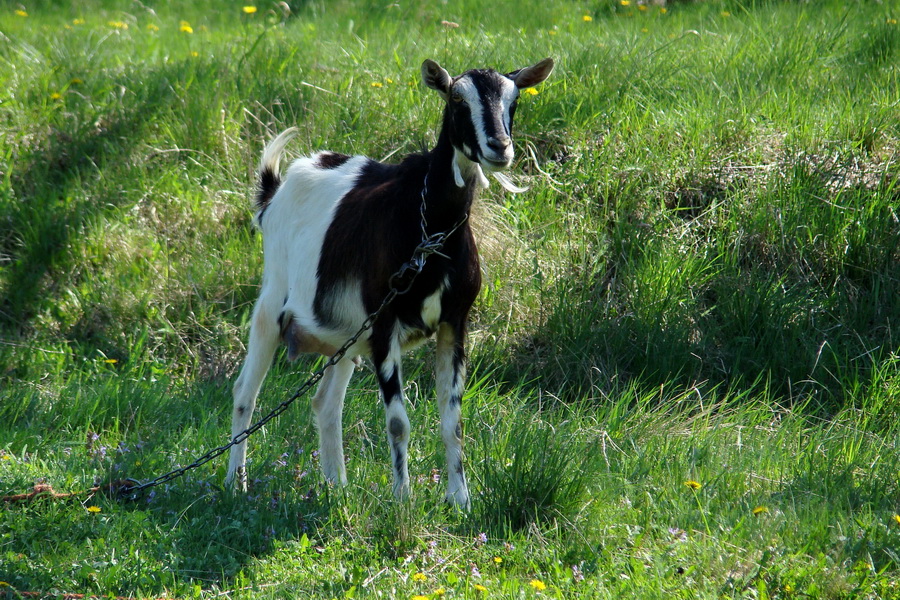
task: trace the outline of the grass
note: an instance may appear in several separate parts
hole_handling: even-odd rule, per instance
[[[670,2],[664,9],[636,2],[474,3],[298,2],[258,6],[255,13],[207,0],[188,4],[88,1],[0,7],[0,495],[23,493],[42,481],[65,493],[123,477],[152,478],[226,441],[230,420],[230,384],[239,365],[262,264],[259,237],[250,227],[253,169],[265,140],[288,125],[301,128],[296,152],[320,148],[392,157],[433,142],[440,102],[417,83],[420,61],[432,57],[452,71],[487,65],[510,70],[553,55],[558,69],[518,111],[516,174],[531,190],[516,197],[491,188],[476,215],[487,283],[473,314],[464,429],[474,508],[463,516],[442,507],[442,458],[428,349],[407,358],[413,497],[407,504],[392,501],[377,384],[364,368],[351,383],[344,423],[350,485],[342,490],[323,485],[315,459],[315,430],[303,400],[251,440],[249,497],[223,491],[224,461],[215,461],[164,487],[125,503],[99,494],[7,505],[0,510],[0,595],[81,593],[135,597],[642,598],[900,598],[897,404],[900,399],[900,235],[898,174],[900,15],[890,3]],[[260,397],[263,411],[291,394],[314,363],[290,366],[279,356]]]

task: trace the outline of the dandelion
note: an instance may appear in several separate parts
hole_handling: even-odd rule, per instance
[[[439,597],[443,596],[447,593],[446,592],[445,588],[441,587],[435,590],[434,589],[433,596]]]
[[[529,87],[524,90],[524,93],[526,93],[533,96],[538,94],[538,93],[537,89],[533,87]]]
[[[487,592],[487,588],[483,585],[479,584],[474,584],[474,589],[478,592],[483,593]]]
[[[502,558],[498,556],[494,556],[493,558],[493,562],[498,565],[502,563],[503,561],[503,559]]]
[[[424,582],[427,580],[427,576],[423,573],[422,572],[418,572],[413,575],[412,576],[412,580],[416,582]]]
[[[180,20],[180,26],[179,31],[182,32],[186,33],[191,34],[193,33],[193,29],[187,21],[182,20],[181,22]]]
[[[18,9],[14,11],[17,16],[22,17],[28,17],[28,13],[24,10]]]
[[[50,99],[56,101],[56,100],[60,100],[62,98],[62,94],[58,92],[54,92],[50,94]]]
[[[160,27],[155,24],[151,23],[146,26],[148,31],[155,32],[159,31]]]
[[[128,28],[128,24],[122,21],[108,21],[108,25],[116,29],[123,30],[127,30]]]
[[[249,5],[247,6],[243,6],[242,9],[243,13],[248,14],[253,14],[257,12],[257,7],[255,6]]]
[[[699,490],[702,486],[703,485],[694,480],[688,480],[684,482],[684,485],[694,490]]]
[[[380,82],[373,82],[369,85],[374,88],[382,88],[383,86],[384,85]]]
[[[87,511],[91,513],[99,513],[101,512],[101,508],[97,506],[93,505],[86,508]]]
[[[666,14],[668,11],[666,7],[660,7],[660,14]]]
[[[897,25],[898,21],[896,18],[888,18],[887,20],[887,24],[892,25]]]
[[[583,15],[582,17],[582,21],[585,22],[592,22],[593,20],[593,18],[589,15]]]
[[[191,51],[190,54],[190,56],[196,58],[200,56],[198,51]]]
[[[649,29],[645,27],[643,29],[642,27],[640,31],[643,33],[649,33]]]
[[[544,582],[538,579],[533,579],[528,583],[534,590],[538,591],[542,591],[546,590],[547,586]]]
[[[620,0],[620,5],[626,7],[631,5],[631,1],[629,0]]]
[[[900,514],[894,514],[892,518],[895,523],[899,526],[900,526]]]
[[[412,597],[412,600],[428,600],[430,599],[426,596],[422,595],[416,595]]]
[[[638,10],[641,12],[644,12],[648,10],[648,8],[646,5],[642,4],[638,6]]]
[[[78,26],[78,25],[82,25],[86,22],[84,18],[75,18],[72,22],[72,24]]]
[[[761,515],[762,514],[768,512],[768,508],[764,506],[757,506],[752,510],[752,514],[755,516]]]

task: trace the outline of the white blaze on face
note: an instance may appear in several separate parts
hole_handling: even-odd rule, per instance
[[[469,148],[465,148],[466,154],[477,160],[489,171],[504,168],[513,160],[513,149],[511,144],[499,149],[493,149],[488,145],[491,138],[511,137],[512,106],[519,95],[518,89],[513,81],[501,75],[495,75],[488,83],[489,90],[481,91],[471,75],[463,75],[453,85],[451,91],[451,103],[457,94],[468,107],[471,115],[473,129],[478,146],[474,153]]]

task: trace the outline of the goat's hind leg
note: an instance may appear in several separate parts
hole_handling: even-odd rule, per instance
[[[234,385],[233,390],[234,401],[231,440],[249,427],[255,407],[257,395],[268,370],[279,342],[279,327],[276,315],[270,311],[261,297],[254,310],[249,339],[249,348],[239,376]],[[247,445],[246,440],[231,447],[229,465],[226,477],[226,487],[234,485],[241,491],[247,491],[246,461]]]
[[[319,460],[325,479],[330,482],[346,485],[347,481],[343,450],[342,425],[342,413],[345,394],[355,366],[353,359],[345,357],[332,366],[326,369],[312,402],[312,407],[315,414],[319,437]]]
[[[464,328],[442,323],[437,331],[436,364],[436,381],[438,405],[441,421],[441,434],[445,447],[448,477],[447,502],[462,509],[468,509],[470,505],[469,493],[463,467],[462,444],[461,400],[463,392],[465,375]]]

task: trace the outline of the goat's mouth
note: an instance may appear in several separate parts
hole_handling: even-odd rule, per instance
[[[504,158],[500,160],[491,159],[483,155],[480,158],[479,163],[481,164],[482,168],[490,172],[505,170],[510,167],[512,160],[511,158]]]

